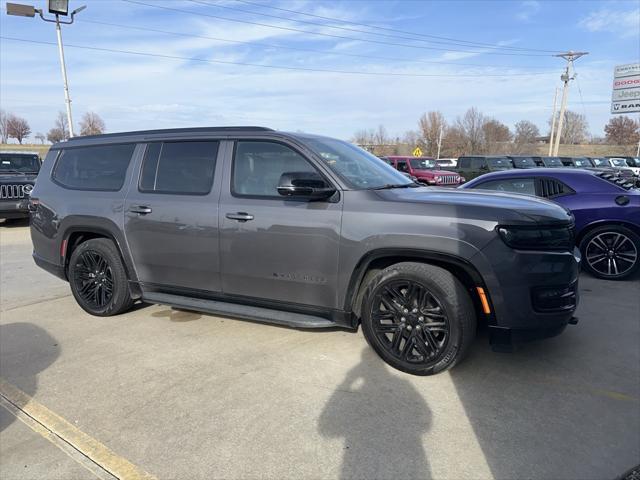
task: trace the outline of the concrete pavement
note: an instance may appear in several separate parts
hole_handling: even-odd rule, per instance
[[[614,478],[640,462],[640,282],[604,282],[582,275],[580,323],[555,339],[527,345],[513,354],[492,353],[482,332],[466,361],[448,373],[426,378],[413,377],[390,369],[373,354],[360,334],[337,331],[300,331],[154,306],[142,307],[119,317],[97,318],[85,314],[74,302],[67,285],[33,266],[26,227],[0,228],[1,262],[0,376],[127,460],[159,478],[513,478],[596,479]],[[32,452],[45,440],[3,410],[0,437],[0,478],[32,478],[53,461],[50,478],[79,478],[92,473],[81,468],[60,450],[48,448],[41,459]]]

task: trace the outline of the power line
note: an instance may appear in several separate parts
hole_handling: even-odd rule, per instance
[[[447,42],[433,42],[436,43],[455,43],[464,46],[473,46],[487,48],[493,48],[526,51],[532,51],[548,53],[558,53],[558,51],[519,47],[505,46],[494,44],[484,43],[427,34],[378,26],[331,17],[324,16],[301,11],[283,8],[245,0],[234,0],[237,2],[249,5],[275,10],[331,21],[380,30],[417,36],[418,37],[430,38],[440,40],[444,40]],[[337,28],[329,25],[322,25],[328,27]],[[365,33],[376,34],[373,32],[363,32]],[[412,39],[409,37],[398,37],[403,38]],[[196,2],[199,3],[209,3],[207,2]],[[361,30],[352,30],[356,32]],[[259,12],[251,12],[257,14]]]
[[[440,61],[418,60],[407,58],[390,57],[359,54],[353,54],[342,52],[312,49],[299,47],[235,40],[217,37],[164,30],[154,28],[121,24],[101,21],[83,19],[79,23],[87,23],[127,29],[165,34],[177,36],[199,38],[217,41],[267,48],[283,49],[323,54],[328,55],[343,56],[355,58],[364,58],[377,60],[394,61],[421,64],[437,64],[459,66],[465,66],[491,68],[522,68],[518,66],[465,63]],[[553,67],[527,65],[527,68],[542,69],[552,69]]]
[[[67,44],[66,47],[96,51],[162,58],[167,59],[182,60],[206,63],[244,66],[285,70],[354,75],[369,76],[407,77],[448,78],[473,77],[473,78],[484,77],[507,77],[541,75],[549,75],[549,73],[523,73],[489,74],[433,74],[411,73],[389,72],[373,72],[349,70],[319,69],[320,68],[297,67],[278,65],[271,65],[242,62],[237,62],[170,55],[111,48]],[[36,44],[51,45],[56,45],[52,42],[39,41],[21,38],[5,36],[0,36],[0,39]]]
[[[485,51],[477,51],[461,50],[413,45],[376,40],[317,32],[290,27],[278,26],[270,24],[236,19],[202,12],[198,12],[160,5],[146,3],[136,0],[121,0],[125,2],[155,8],[218,19],[233,22],[254,25],[312,35],[356,41],[409,48],[424,50],[432,50],[463,53],[496,55],[511,56],[523,56],[548,57],[549,55],[543,54]]]

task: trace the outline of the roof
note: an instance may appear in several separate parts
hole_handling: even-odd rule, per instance
[[[21,155],[35,156],[39,156],[38,152],[30,151],[16,151],[6,150],[2,150],[1,149],[0,154]]]
[[[541,175],[571,174],[580,175],[593,175],[598,172],[595,170],[588,170],[584,169],[567,167],[568,168],[516,168],[487,173],[478,178],[485,178],[501,176],[520,176]]]
[[[274,131],[273,129],[267,127],[253,126],[225,126],[223,127],[201,127],[185,128],[163,129],[117,132],[105,134],[84,136],[78,136],[71,138],[67,141],[83,140],[88,139],[93,139],[110,138],[124,136],[132,136],[158,134],[203,133],[247,132]]]

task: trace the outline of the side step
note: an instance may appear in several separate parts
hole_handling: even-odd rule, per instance
[[[168,305],[173,307],[227,316],[296,328],[305,328],[312,329],[338,327],[336,323],[328,319],[313,315],[281,311],[267,308],[210,300],[156,292],[143,292],[142,300],[151,303]]]

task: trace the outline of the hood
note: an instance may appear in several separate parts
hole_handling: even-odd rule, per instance
[[[431,187],[421,187],[419,188],[405,188],[377,191],[388,201],[418,203],[434,206],[441,206],[448,209],[454,208],[459,211],[459,216],[464,216],[468,218],[479,218],[506,224],[520,224],[525,225],[534,222],[540,224],[569,223],[573,222],[573,216],[567,209],[553,202],[533,196],[526,195],[476,190],[468,190]]]
[[[0,183],[6,184],[8,183],[13,184],[30,183],[34,183],[37,177],[37,173],[0,173]]]
[[[424,175],[424,174],[436,176],[452,175],[459,176],[458,172],[444,170],[426,169],[415,169],[413,170],[416,175]]]

